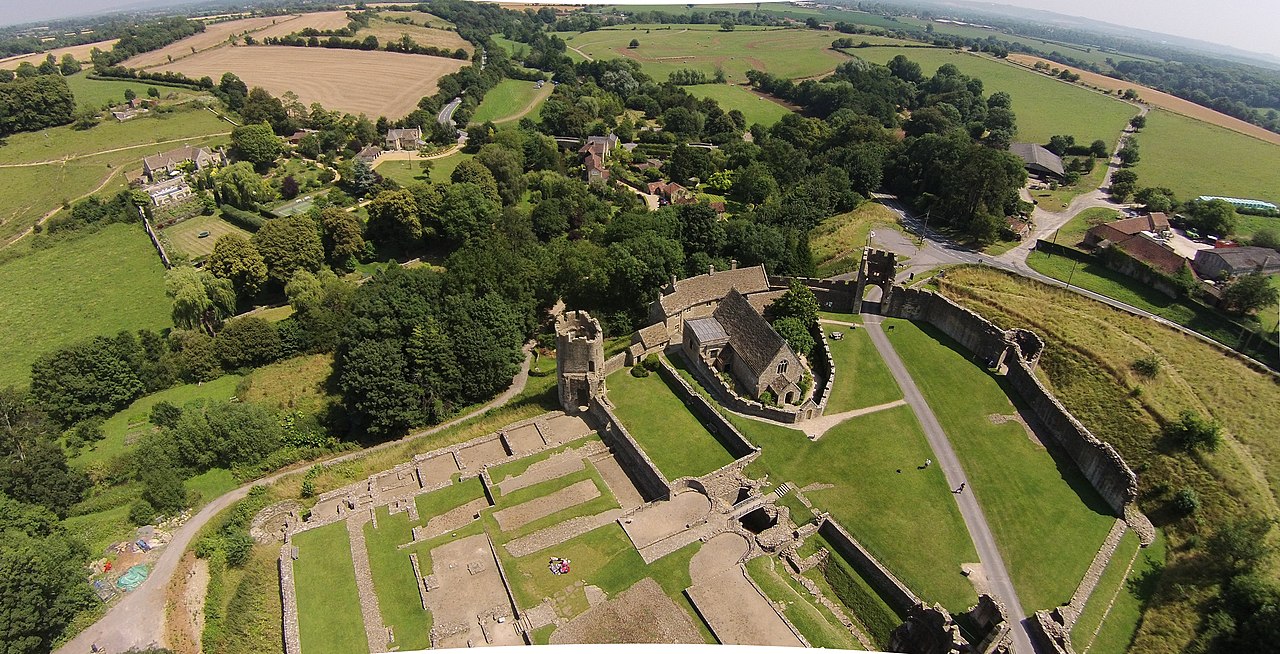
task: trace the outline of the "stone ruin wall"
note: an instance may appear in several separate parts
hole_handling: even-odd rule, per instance
[[[278,566],[282,604],[282,625],[284,654],[300,654],[301,650],[297,603],[293,572],[292,543],[288,542],[282,546],[278,562]]]
[[[837,550],[836,554],[848,561],[892,606],[898,613],[905,614],[922,604],[921,600],[840,525],[825,513],[820,519],[818,533],[830,543]]]
[[[606,377],[620,370],[626,365],[627,359],[627,353],[623,352],[613,356],[606,360],[602,368],[602,374]]]
[[[1125,516],[1125,507],[1136,500],[1138,487],[1136,475],[1112,446],[1101,441],[1082,425],[1036,377],[1033,371],[1042,343],[1026,330],[1003,331],[981,316],[932,291],[895,287],[883,307],[884,315],[926,322],[936,327],[982,359],[1007,366],[1006,379],[1039,420],[1045,430],[1067,453],[1101,496],[1120,518]],[[1022,352],[1033,349],[1028,358]]]
[[[646,502],[650,502],[669,498],[671,494],[670,484],[649,457],[639,446],[622,423],[604,402],[593,400],[587,413],[600,424],[599,433],[603,441],[610,447],[622,468],[632,480]]]
[[[690,386],[667,361],[663,360],[658,372],[673,388],[684,404],[690,408],[701,423],[707,427],[736,460],[755,453],[759,450],[705,398]]]
[[[813,278],[769,275],[768,280],[772,288],[787,289],[793,280],[800,282],[814,293],[822,309],[837,312],[851,312],[854,303],[856,283],[850,280],[817,279]]]

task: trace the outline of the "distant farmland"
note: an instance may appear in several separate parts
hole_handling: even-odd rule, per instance
[[[25,55],[18,55],[6,58],[0,60],[0,68],[15,69],[22,63],[27,62],[37,66],[45,60],[50,53],[60,62],[64,54],[71,54],[79,61],[86,62],[90,60],[90,53],[95,48],[104,51],[110,51],[117,40],[107,40],[51,50],[44,52]]]
[[[1277,185],[1276,171],[1280,169],[1280,146],[1253,138],[1228,129],[1162,110],[1156,110],[1149,113],[1146,127],[1137,135],[1141,158],[1135,169],[1139,177],[1139,186],[1158,186],[1173,189],[1179,199],[1189,199],[1201,195],[1217,195],[1253,198],[1280,204],[1280,189]]]
[[[277,96],[293,90],[305,106],[319,101],[326,109],[398,118],[412,112],[421,98],[436,93],[438,79],[463,67],[467,62],[439,57],[385,52],[278,46],[239,46],[208,50],[163,67],[197,79],[206,75],[215,79],[230,70],[251,86],[260,86]]]
[[[160,66],[204,51],[226,45],[233,36],[239,36],[247,32],[255,32],[277,24],[289,22],[295,20],[297,16],[278,16],[250,18],[228,21],[207,26],[205,31],[181,40],[160,49],[140,54],[125,61],[123,65],[132,68],[148,68]],[[211,76],[217,80],[225,70]],[[302,28],[304,24],[298,24],[298,29]]]

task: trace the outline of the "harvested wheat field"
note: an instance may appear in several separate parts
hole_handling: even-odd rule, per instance
[[[181,40],[157,50],[140,54],[125,61],[123,65],[132,68],[151,68],[167,64],[172,59],[175,63],[181,59],[194,56],[193,51],[197,53],[227,45],[229,37],[238,37],[246,33],[254,33],[274,25],[278,26],[297,20],[298,16],[275,16],[273,17],[259,17],[228,21],[208,25],[205,31]],[[216,75],[210,75],[216,79],[225,71],[218,71]]]
[[[95,48],[104,51],[108,51],[113,47],[117,40],[107,40],[51,50],[46,52],[12,56],[0,60],[0,67],[13,69],[23,62],[28,62],[34,65],[38,65],[43,62],[48,54],[52,54],[59,63],[65,54],[71,54],[80,62],[89,62],[91,51]]]
[[[453,23],[433,14],[414,10],[410,11],[392,10],[384,10],[379,15],[388,20],[393,19],[408,18],[417,24],[435,28],[448,28],[453,27]]]
[[[292,20],[283,20],[254,34],[255,38],[261,39],[271,37],[280,37],[299,32],[306,28],[313,28],[319,30],[334,30],[344,28],[350,22],[346,11],[328,11],[303,14]]]
[[[454,50],[461,48],[469,52],[473,51],[474,47],[455,32],[441,29],[428,28],[416,25],[407,25],[378,19],[371,21],[369,27],[361,30],[357,33],[356,38],[361,39],[369,35],[376,36],[382,45],[399,40],[403,35],[407,35],[421,46],[432,46]]]
[[[1032,68],[1038,60],[1060,69],[1067,69],[1080,76],[1082,84],[1110,91],[1129,89],[1134,89],[1139,95],[1142,102],[1253,137],[1275,144],[1280,144],[1280,135],[1258,126],[1199,105],[1175,96],[1148,87],[1050,61],[1035,56],[1011,53],[1007,60]]]
[[[206,75],[216,79],[229,70],[251,87],[260,86],[278,97],[292,90],[305,106],[318,101],[327,109],[378,117],[399,118],[413,111],[421,98],[436,93],[438,79],[463,67],[467,62],[438,57],[385,52],[278,46],[240,46],[214,49],[172,63],[163,69],[176,71],[197,79]]]

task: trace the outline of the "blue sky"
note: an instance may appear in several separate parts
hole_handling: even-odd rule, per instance
[[[1280,9],[1274,0],[1218,0],[1212,3],[1201,0],[1055,0],[999,0],[996,4],[1013,5],[1090,18],[1120,25],[1130,25],[1149,30],[1229,45],[1242,49],[1280,56],[1280,39],[1275,34],[1280,25]],[[0,0],[0,24],[10,24],[123,9],[136,3],[126,0]],[[610,4],[686,4],[686,0],[613,0]],[[578,2],[595,2],[595,0],[574,0]]]

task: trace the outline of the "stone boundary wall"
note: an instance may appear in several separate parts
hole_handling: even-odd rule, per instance
[[[1062,615],[1056,610],[1052,613],[1041,609],[1028,619],[1030,635],[1034,638],[1041,651],[1047,654],[1076,654],[1071,645],[1069,630],[1059,621]]]
[[[1125,506],[1135,501],[1137,494],[1137,477],[1112,446],[1099,440],[1072,415],[1034,375],[1032,364],[1025,359],[1016,333],[1003,331],[981,316],[932,291],[895,287],[884,307],[884,315],[926,322],[939,329],[976,355],[999,368],[1005,368],[1006,379],[1039,420],[1048,434],[1062,447],[1100,495],[1120,518],[1125,515]]]
[[[604,363],[602,369],[602,375],[607,376],[622,369],[625,365],[627,360],[627,352],[625,351],[608,358]]]
[[[599,432],[603,441],[608,444],[624,470],[632,480],[646,502],[668,499],[671,493],[670,484],[657,467],[635,441],[626,428],[606,404],[593,399],[587,413],[600,424]]]
[[[661,359],[661,366],[657,372],[676,392],[685,405],[690,407],[696,416],[726,448],[736,461],[759,450],[709,402],[692,388],[665,359]]]
[[[292,543],[285,543],[281,548],[278,565],[282,603],[282,631],[284,654],[301,654],[297,602],[293,571]]]
[[[913,608],[922,604],[921,600],[908,588],[881,564],[853,537],[827,514],[823,514],[820,518],[818,533],[835,547],[840,555],[854,567],[891,605],[899,613],[906,614]]]
[[[814,293],[818,300],[820,308],[824,310],[842,312],[851,312],[856,294],[856,282],[852,280],[840,280],[768,275],[768,280],[771,287],[784,289],[788,287],[793,280],[800,282]]]
[[[139,206],[138,210],[142,220],[144,229],[156,249],[163,264],[166,269],[172,268],[171,262],[166,252],[143,209]]]
[[[814,417],[822,415],[825,411],[836,376],[836,365],[824,331],[820,323],[812,326],[811,330],[815,339],[815,345],[821,352],[813,354],[815,357],[820,356],[826,363],[827,372],[820,385],[815,372],[814,382],[817,386],[814,392],[815,401],[819,411]]]
[[[518,627],[521,622],[521,613],[513,593],[511,584],[509,580],[495,546],[490,538],[486,537],[486,541],[489,546],[494,563],[504,587],[510,606],[512,610],[517,629],[526,645],[532,645],[531,635],[526,631]]]

